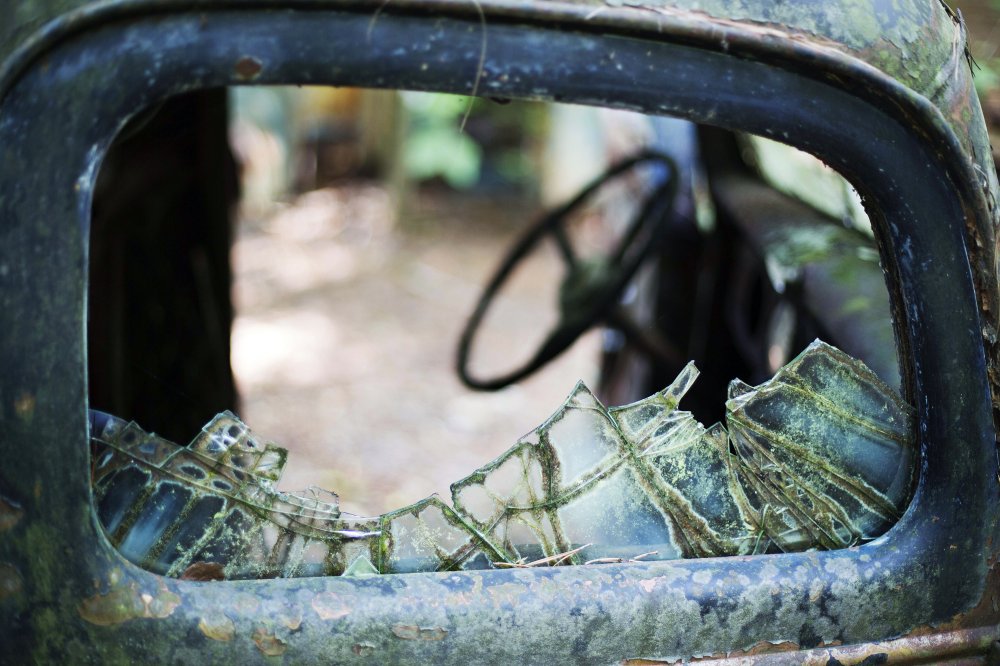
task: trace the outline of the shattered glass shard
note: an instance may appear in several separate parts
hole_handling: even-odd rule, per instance
[[[95,465],[93,484],[100,517],[109,538],[127,558],[161,574],[180,575],[191,565],[202,561],[223,564],[226,578],[249,578],[297,575],[303,566],[314,575],[328,573],[329,537],[338,530],[377,530],[377,522],[341,520],[336,495],[315,488],[296,495],[273,490],[286,458],[286,451],[271,444],[261,445],[236,417],[226,411],[216,417],[188,447],[182,447],[142,431],[136,424],[92,412],[91,426]],[[325,553],[317,558],[317,542]],[[308,552],[310,561],[302,562]]]
[[[113,417],[92,412],[93,482],[98,516],[110,540],[132,561],[159,573],[180,577],[193,566],[215,565],[226,579],[326,575],[358,575],[715,556],[851,546],[879,536],[898,518],[909,499],[916,455],[912,438],[912,409],[860,362],[818,340],[768,381],[755,388],[734,379],[726,406],[726,425],[705,426],[677,407],[699,374],[692,363],[664,390],[642,401],[608,409],[581,383],[549,419],[492,462],[452,485],[452,506],[435,496],[373,519],[341,515],[335,494],[313,488],[298,494],[274,490],[287,456],[282,448],[258,441],[242,421],[224,411],[186,447],[178,446]]]
[[[839,548],[869,540],[884,532],[901,514],[910,494],[915,457],[912,435],[912,410],[865,366],[831,345],[817,341],[765,384],[748,393],[738,386],[726,404],[730,438],[739,459],[731,468],[748,502],[743,507],[752,524],[758,525],[776,547],[782,550],[799,550],[810,547]]]

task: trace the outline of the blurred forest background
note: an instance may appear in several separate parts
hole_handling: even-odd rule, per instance
[[[973,71],[977,89],[991,136],[991,142],[994,148],[994,160],[997,161],[1000,135],[1000,0],[976,0],[972,2],[956,2],[952,0],[949,4],[963,15],[968,30],[970,51],[975,61]]]
[[[232,339],[232,361],[240,399],[240,415],[258,432],[293,451],[281,486],[292,490],[311,484],[337,491],[346,510],[368,515],[403,506],[434,492],[447,494],[449,484],[496,457],[552,413],[580,378],[594,386],[600,357],[599,332],[591,332],[568,353],[532,377],[497,393],[474,393],[458,382],[454,357],[461,328],[506,249],[545,207],[565,200],[631,144],[641,145],[642,117],[604,110],[421,93],[327,88],[248,88],[231,90],[231,143],[241,166],[242,198],[233,252],[235,318]],[[498,375],[527,360],[556,318],[561,265],[553,247],[543,244],[501,293],[473,350],[473,369],[481,375]]]

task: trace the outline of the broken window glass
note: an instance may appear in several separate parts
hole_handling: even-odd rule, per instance
[[[340,512],[335,494],[314,488],[297,494],[275,490],[287,453],[273,444],[261,442],[232,413],[222,412],[185,448],[119,419],[94,412],[91,423],[94,449],[93,483],[98,516],[111,542],[131,561],[161,574],[204,580],[329,575],[364,575],[462,569],[480,569],[736,555],[849,547],[873,539],[895,523],[909,500],[916,457],[912,435],[913,410],[861,362],[818,340],[768,381],[754,388],[736,380],[730,384],[725,423],[706,427],[677,406],[699,375],[691,362],[668,388],[642,401],[606,409],[582,382],[552,416],[498,458],[452,485],[451,505],[436,496],[371,519]]]

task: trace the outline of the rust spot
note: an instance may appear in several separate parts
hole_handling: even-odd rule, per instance
[[[267,656],[280,656],[286,651],[288,646],[286,642],[268,631],[266,627],[260,626],[255,629],[252,638],[260,651]]]
[[[443,640],[447,634],[447,630],[441,627],[420,627],[413,625],[396,624],[392,628],[393,634],[399,638],[406,640],[415,640],[436,641]]]
[[[23,511],[19,504],[0,495],[0,532],[11,529],[20,521],[23,516]]]
[[[25,391],[18,395],[14,402],[14,406],[15,414],[21,419],[25,421],[30,421],[33,416],[36,404],[35,396],[29,392]]]
[[[758,643],[746,651],[746,656],[754,656],[764,654],[788,652],[795,652],[799,650],[799,646],[795,643],[789,641],[785,641],[774,643],[767,641],[763,641]]]
[[[163,619],[170,616],[181,602],[180,597],[168,589],[162,583],[156,595],[140,591],[137,583],[133,581],[124,586],[111,585],[111,589],[105,594],[97,594],[82,601],[78,607],[78,612],[83,619],[95,625],[108,626],[139,618]]]
[[[917,627],[906,636],[912,638],[948,631],[960,630],[966,627],[987,626],[1000,624],[1000,558],[992,558],[987,562],[988,570],[983,595],[975,607],[964,613],[957,614],[949,621],[941,625]]]
[[[797,644],[787,641],[775,643],[767,641],[762,641],[748,649],[704,657],[697,657],[684,662],[687,663],[702,663],[717,666],[741,666],[748,663],[756,663],[756,660],[747,658],[774,653],[798,652],[799,648]],[[622,666],[661,666],[665,664],[673,664],[678,662],[672,659],[663,660],[652,658],[634,658],[621,661]]]
[[[0,601],[17,594],[23,589],[23,582],[18,570],[14,565],[7,563],[0,563]]]
[[[331,592],[324,592],[316,595],[313,599],[311,604],[314,610],[322,620],[334,620],[348,615],[351,611],[336,595]]]
[[[256,79],[263,69],[263,65],[261,61],[251,56],[244,56],[235,63],[234,72],[237,79],[244,81],[248,81]]]
[[[352,646],[352,650],[356,655],[361,656],[367,656],[373,653],[375,649],[374,645],[367,643],[359,643]]]
[[[235,636],[235,627],[233,621],[224,615],[221,614],[214,617],[201,617],[198,624],[199,628],[205,636],[211,639],[221,641],[229,641]]]
[[[223,572],[223,565],[216,562],[208,562],[201,561],[193,563],[187,567],[180,577],[181,580],[198,581],[214,581],[225,580],[225,576]]]

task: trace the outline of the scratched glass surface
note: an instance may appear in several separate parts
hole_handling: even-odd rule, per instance
[[[365,518],[339,512],[337,495],[316,488],[292,494],[275,490],[287,454],[282,448],[258,441],[244,424],[228,411],[218,415],[187,447],[174,444],[114,417],[92,412],[93,480],[98,516],[111,542],[131,561],[161,574],[200,579],[234,579],[329,575],[357,576],[425,571],[562,565],[751,554],[848,547],[873,539],[890,527],[904,511],[912,485],[916,455],[912,438],[912,409],[861,362],[818,340],[768,381],[754,388],[736,380],[730,384],[725,423],[706,427],[677,406],[699,375],[691,362],[669,387],[647,399],[626,406],[605,408],[581,382],[553,415],[498,458],[451,485],[451,504],[436,496],[377,517]]]

